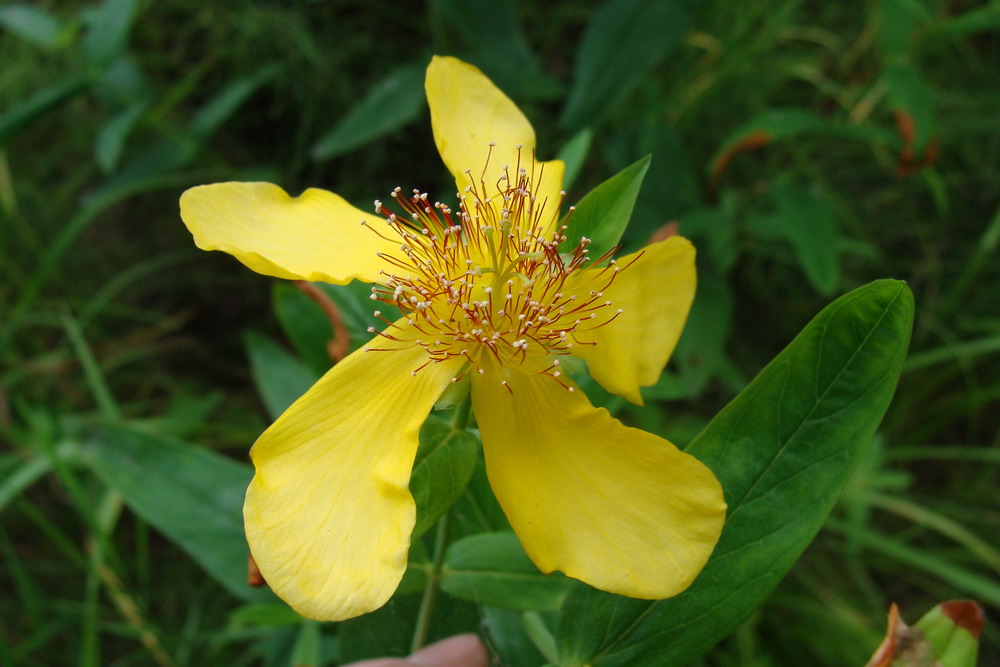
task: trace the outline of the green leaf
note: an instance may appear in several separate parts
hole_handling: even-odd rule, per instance
[[[332,129],[318,140],[312,150],[312,159],[323,160],[340,155],[390,133],[414,120],[423,108],[424,100],[423,82],[424,68],[410,65],[396,69],[372,87],[361,101]]]
[[[523,611],[557,610],[574,582],[559,573],[543,575],[531,561],[513,532],[503,531],[470,536],[453,542],[446,551],[441,583],[442,590],[454,596],[482,604]]]
[[[349,350],[353,351],[362,347],[372,339],[374,334],[368,332],[368,327],[373,327],[377,330],[381,330],[387,327],[384,321],[380,320],[373,315],[373,311],[384,305],[370,299],[372,285],[359,281],[353,281],[345,285],[336,285],[325,283],[315,283],[333,302],[339,309],[349,336]],[[390,311],[386,317],[391,321],[394,316]]]
[[[15,3],[0,8],[0,25],[6,30],[22,38],[39,46],[50,49],[57,47],[62,42],[65,28],[63,24],[54,16],[40,7],[19,3]]]
[[[885,280],[871,283],[837,299],[818,314],[739,396],[718,414],[687,450],[713,469],[725,491],[729,511],[722,537],[705,569],[686,592],[664,601],[631,600],[581,586],[571,592],[563,607],[557,636],[562,665],[592,665],[596,667],[686,664],[738,627],[768,596],[816,534],[869,443],[891,399],[908,346],[913,316],[913,296],[903,282]]]
[[[84,39],[84,56],[89,63],[97,65],[106,65],[116,58],[125,47],[138,4],[138,0],[106,0],[99,8],[89,13],[88,19],[89,29]]]
[[[928,10],[919,0],[878,0],[877,41],[880,54],[885,61],[891,61],[905,56],[912,51],[911,41],[917,27],[932,23],[933,19]]]
[[[276,419],[297,399],[303,394],[319,379],[319,375],[298,358],[270,339],[256,332],[247,332],[243,338],[250,360],[251,370],[256,388],[271,418]]]
[[[652,160],[644,182],[651,184],[640,191],[625,238],[633,240],[633,246],[643,245],[664,225],[701,206],[701,175],[694,166],[682,136],[675,128],[657,119],[657,121],[631,125],[618,131],[617,136],[627,154],[616,160],[615,167],[636,155],[651,154]],[[682,226],[681,235],[688,236],[688,230]],[[703,247],[696,245],[700,254]]]
[[[749,230],[762,239],[786,241],[791,245],[807,278],[820,294],[828,296],[836,289],[840,278],[838,231],[830,205],[817,189],[798,186],[785,179],[779,179],[773,184],[771,194],[775,204],[774,212],[757,216],[752,219]]]
[[[320,625],[317,621],[306,620],[301,625],[293,647],[291,658],[291,665],[298,667],[318,667],[324,663],[322,656],[322,646]]]
[[[0,475],[0,512],[11,501],[20,495],[23,491],[52,470],[52,464],[50,458],[45,456],[35,456],[26,460],[15,459],[16,463],[10,467],[10,473],[5,468]]]
[[[127,106],[114,115],[98,129],[95,141],[95,158],[98,165],[105,173],[113,172],[120,160],[127,139],[143,116],[148,108],[148,103],[141,101]]]
[[[433,526],[441,516],[461,497],[475,470],[479,446],[479,438],[467,431],[454,429],[448,421],[431,415],[427,420],[420,431],[420,444],[409,486],[417,507],[417,521],[413,533],[413,540],[417,539]]]
[[[571,129],[598,125],[611,110],[661,61],[670,53],[689,29],[691,15],[681,3],[669,0],[606,0],[590,19],[577,52],[573,84],[561,120],[562,124]]]
[[[906,115],[912,123],[914,131],[913,148],[917,157],[924,155],[928,143],[937,131],[934,97],[928,85],[921,75],[912,67],[903,63],[884,68],[882,80],[886,87],[888,102],[893,110]]]
[[[122,427],[107,427],[98,432],[84,444],[83,459],[103,482],[120,493],[129,507],[179,546],[233,594],[244,600],[274,599],[269,591],[250,587],[246,581],[248,549],[243,531],[242,508],[245,492],[253,473],[251,467],[202,448]]]
[[[562,247],[563,251],[571,251],[584,236],[592,240],[588,248],[590,258],[596,259],[617,245],[628,223],[644,177],[649,167],[651,157],[647,155],[590,191],[573,209],[568,221],[567,238]]]
[[[521,614],[515,611],[484,605],[482,608],[484,629],[489,638],[489,644],[500,660],[500,665],[523,666],[544,665],[547,661],[535,645],[525,630]]]
[[[198,142],[204,142],[223,123],[227,120],[260,88],[276,77],[281,70],[279,66],[271,64],[262,67],[253,74],[236,79],[206,104],[193,118],[191,126],[191,133]]]
[[[541,70],[523,29],[523,21],[517,16],[517,3],[513,0],[432,0],[431,5],[434,18],[451,28],[449,36],[454,35],[464,46],[463,59],[481,68],[500,89],[513,96],[519,95],[547,98],[559,96],[562,88],[559,82]],[[442,52],[451,53],[447,48]]]
[[[483,460],[479,457],[471,479],[461,497],[455,504],[452,513],[451,532],[453,536],[468,536],[491,531],[509,530],[510,526],[504,513],[490,487]]]
[[[774,142],[798,137],[805,134],[818,133],[859,141],[882,143],[895,148],[900,145],[899,136],[890,130],[864,125],[849,124],[824,117],[810,110],[794,108],[768,110],[754,117],[742,125],[729,136],[710,161],[708,171],[711,179],[716,181],[738,153],[770,144]]]
[[[318,305],[289,282],[279,282],[274,284],[272,291],[272,302],[275,314],[284,332],[302,358],[315,373],[320,374],[324,373],[333,365],[327,350],[327,343],[334,337],[331,323]]]
[[[957,37],[987,31],[1000,31],[1000,5],[993,4],[992,6],[987,6],[971,9],[957,16],[935,22],[932,27],[935,33],[953,37]]]
[[[42,89],[20,103],[8,108],[6,112],[0,117],[0,146],[4,145],[24,127],[44,114],[88,88],[92,82],[90,76],[76,76]]]
[[[229,623],[237,628],[252,627],[286,627],[297,626],[303,622],[303,617],[284,603],[277,602],[263,602],[249,603],[237,608],[229,615]]]
[[[401,657],[409,655],[421,601],[419,596],[396,596],[378,610],[338,624],[339,664],[373,658]],[[477,632],[479,623],[479,612],[473,604],[441,594],[437,599],[427,638],[428,644],[464,632]]]
[[[565,164],[565,168],[563,180],[563,189],[568,190],[576,179],[588,155],[593,137],[593,131],[589,128],[584,128],[575,134],[562,148],[559,152],[556,159],[562,160]]]

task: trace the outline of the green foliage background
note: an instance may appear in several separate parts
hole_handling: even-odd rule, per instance
[[[686,445],[834,297],[880,277],[906,280],[917,301],[913,339],[894,402],[870,446],[856,448],[860,462],[821,533],[763,607],[699,660],[706,665],[861,665],[878,642],[889,602],[897,601],[910,621],[941,600],[972,596],[994,611],[1000,603],[1000,508],[995,491],[1000,463],[1000,322],[996,308],[1000,230],[1000,3],[887,0],[851,2],[692,0],[346,2],[342,0],[226,2],[107,0],[103,3],[64,1],[0,5],[0,555],[0,664],[148,665],[333,664],[337,657],[374,655],[409,645],[412,596],[335,631],[302,621],[244,585],[242,570],[213,571],[220,548],[199,539],[207,522],[220,540],[241,528],[206,501],[200,514],[179,511],[154,528],[136,495],[172,478],[188,484],[220,458],[182,447],[188,441],[227,455],[217,474],[241,483],[246,449],[277,411],[328,363],[299,292],[249,272],[227,256],[197,252],[177,215],[177,196],[187,186],[224,179],[269,179],[294,192],[313,185],[334,190],[364,208],[399,184],[446,198],[453,188],[434,149],[421,89],[423,68],[433,53],[454,54],[478,65],[519,104],[535,125],[542,157],[564,156],[571,166],[570,201],[577,201],[610,176],[652,154],[623,244],[636,249],[671,222],[699,248],[699,293],[685,335],[664,379],[644,395],[654,407],[638,410],[589,386],[588,394],[627,421]],[[511,627],[548,628],[565,657],[580,649],[571,629],[552,622],[551,600],[565,594],[560,581],[540,593],[530,617],[470,603],[457,579],[445,593],[432,635],[481,629],[499,655],[542,661]],[[486,502],[465,496],[455,508],[457,531],[462,536],[505,527]],[[981,664],[1000,660],[1000,634],[987,625]],[[363,331],[366,313],[340,292],[349,326]],[[144,454],[134,468],[128,451],[160,451],[160,464]],[[568,602],[594,609],[585,592],[573,591]],[[474,487],[483,470],[466,465]],[[257,393],[254,381],[280,377]],[[704,435],[692,447],[711,451]],[[194,485],[184,502],[199,504]]]

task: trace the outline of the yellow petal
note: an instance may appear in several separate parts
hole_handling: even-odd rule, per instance
[[[415,506],[407,486],[418,442],[418,431],[438,396],[449,383],[460,362],[431,363],[415,375],[411,373],[428,359],[425,350],[414,345],[391,351],[357,351],[336,365],[291,407],[258,439],[250,453],[257,471],[247,491],[244,509],[245,526],[251,551],[268,585],[301,615],[320,620],[340,620],[366,613],[383,605],[392,596],[406,568],[408,546],[415,519]],[[371,346],[387,347],[379,337]]]
[[[688,240],[680,237],[672,237],[647,247],[641,251],[618,259],[617,266],[622,268],[606,288],[609,273],[598,268],[585,270],[573,275],[567,289],[572,293],[583,293],[593,290],[602,291],[604,300],[612,302],[607,308],[611,313],[620,308],[623,312],[609,324],[590,329],[583,325],[574,333],[573,355],[586,360],[592,377],[610,392],[619,394],[635,404],[643,405],[639,387],[653,384],[657,381],[679,338],[692,303],[696,287],[695,250]]]
[[[621,424],[603,409],[594,408],[580,391],[569,392],[551,377],[513,370],[505,374],[512,393],[503,388],[495,372],[473,377],[473,404],[483,440],[487,470],[491,485],[510,522],[532,560],[544,572],[559,570],[605,591],[642,599],[657,599],[676,595],[688,586],[703,567],[719,537],[724,522],[725,506],[721,487],[709,469],[662,438]]]
[[[385,224],[380,216],[357,209],[336,194],[318,189],[309,189],[294,199],[278,186],[267,183],[226,182],[194,187],[183,193],[180,203],[182,217],[200,249],[225,251],[258,273],[283,278],[344,284],[354,279],[370,282],[385,281],[379,270],[390,267],[378,257],[378,252],[398,254],[399,244],[379,237],[374,230],[382,232]],[[371,228],[360,225],[363,219],[369,222]]]
[[[490,81],[478,68],[452,57],[435,56],[427,69],[425,87],[431,114],[432,129],[440,155],[455,179],[460,193],[469,185],[477,186],[482,179],[487,183],[491,196],[499,177],[506,172],[512,181],[516,177],[518,168],[523,167],[531,178],[536,204],[544,213],[543,230],[548,232],[558,217],[564,169],[564,162],[558,160],[543,162],[534,160],[535,134],[530,122],[511,100]]]

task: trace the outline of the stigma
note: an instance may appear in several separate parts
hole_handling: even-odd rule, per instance
[[[567,223],[574,207],[561,222],[558,213],[566,192],[561,192],[559,201],[540,200],[535,196],[545,175],[532,158],[522,167],[518,146],[518,163],[490,171],[489,159],[479,175],[466,170],[467,183],[458,194],[458,210],[430,200],[427,194],[415,189],[406,197],[398,186],[391,194],[391,205],[375,200],[375,211],[385,223],[361,223],[398,247],[398,252],[379,253],[387,266],[380,284],[372,287],[371,299],[397,309],[403,317],[389,318],[378,309],[373,314],[388,325],[383,331],[368,330],[397,344],[381,347],[375,338],[366,351],[388,351],[407,343],[425,348],[427,359],[414,373],[430,364],[465,357],[462,374],[470,371],[482,374],[489,367],[517,366],[548,375],[563,385],[558,356],[572,354],[574,345],[595,345],[586,332],[609,324],[623,312],[605,295],[622,269],[612,257],[614,249],[595,259],[589,256],[590,239],[582,236],[575,245],[567,245]],[[583,270],[589,272],[586,280],[578,280]]]

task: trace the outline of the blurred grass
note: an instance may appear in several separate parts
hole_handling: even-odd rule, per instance
[[[423,66],[433,53],[454,53],[482,66],[518,102],[535,124],[543,156],[553,155],[582,128],[563,108],[576,82],[581,36],[601,2],[519,3],[394,3],[306,2],[203,3],[173,1],[105,3],[108,12],[135,13],[120,55],[86,55],[95,4],[71,1],[37,3],[62,24],[57,39],[45,46],[0,27],[0,128],[27,99],[75,78],[88,82],[12,129],[0,145],[0,512],[1,587],[10,593],[0,597],[0,664],[285,664],[295,642],[314,641],[306,630],[229,622],[238,602],[78,465],[76,445],[98,424],[123,421],[242,456],[268,419],[253,389],[240,337],[248,327],[277,332],[267,283],[224,256],[197,252],[177,216],[177,196],[185,186],[230,178],[270,178],[292,191],[313,185],[330,188],[363,206],[400,184],[447,196],[452,188],[434,150],[425,110],[382,137],[331,159],[312,159],[314,148],[376,84],[402,66]],[[767,606],[704,660],[711,665],[862,664],[877,642],[890,600],[912,621],[940,600],[977,595],[995,617],[1000,506],[996,499],[1000,441],[1000,325],[995,302],[1000,231],[1000,48],[997,3],[885,0],[845,5],[796,1],[690,0],[691,26],[594,123],[591,149],[570,194],[571,201],[649,151],[654,160],[625,243],[635,248],[673,219],[700,247],[699,330],[681,345],[662,409],[622,415],[683,443],[830,298],[808,272],[808,262],[833,262],[832,294],[880,277],[906,278],[917,296],[918,319],[910,362],[877,444],[829,524]],[[804,201],[833,227],[833,248],[800,246],[785,225],[788,201]],[[734,134],[776,109],[810,117],[798,130],[784,120],[757,146],[733,143]],[[908,168],[899,110],[919,121]],[[996,624],[986,628],[982,664],[1000,660]],[[472,22],[478,11],[495,12],[493,38]],[[932,163],[918,165],[933,140],[938,146]],[[711,171],[727,146],[725,169]],[[717,346],[697,345],[707,330]]]

